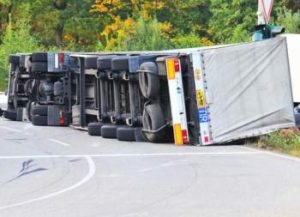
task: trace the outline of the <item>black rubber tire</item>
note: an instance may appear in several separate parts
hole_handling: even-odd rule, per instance
[[[135,128],[129,127],[119,127],[117,130],[117,139],[120,141],[135,141]]]
[[[9,58],[9,63],[11,63],[15,65],[19,65],[20,61],[20,56],[16,55],[10,55]]]
[[[163,126],[165,123],[163,113],[160,104],[149,104],[145,106],[143,114],[143,128],[145,129],[152,130],[156,130]]]
[[[48,66],[47,62],[33,62],[32,65],[32,72],[47,72],[48,70]]]
[[[145,106],[143,114],[143,130],[148,131],[155,131],[159,129],[165,125],[165,122],[161,106],[158,104],[149,104]],[[155,133],[145,134],[147,140],[151,142],[159,142],[163,141],[165,135],[165,131],[159,131]]]
[[[158,74],[151,73],[145,72],[140,72],[139,75],[139,84],[141,92],[144,97],[148,99],[154,100],[158,97],[160,89],[160,79]]]
[[[110,70],[111,68],[111,66],[112,58],[116,57],[115,55],[112,55],[108,56],[104,56],[98,57],[97,62],[97,68],[101,70]]]
[[[34,116],[34,115],[47,116],[48,114],[48,105],[33,105],[31,109],[31,115]]]
[[[101,130],[101,134],[103,138],[116,138],[117,134],[117,128],[119,128],[115,125],[106,125],[102,126]]]
[[[91,122],[93,123],[89,123],[88,126],[88,134],[92,136],[101,136],[101,129],[103,125],[103,123],[97,122]]]
[[[0,107],[0,117],[2,117],[3,113],[3,111]]]
[[[121,57],[116,57],[112,59],[111,63],[111,67],[112,71],[128,71],[129,69],[129,57],[127,56],[119,56]]]
[[[45,52],[38,52],[36,53],[32,53],[32,63],[37,62],[48,62],[48,54]]]
[[[32,118],[32,124],[36,126],[48,126],[48,116],[33,115]]]
[[[32,119],[31,110],[33,105],[31,100],[27,102],[26,107],[26,111],[29,121],[33,120]]]
[[[92,57],[86,57],[85,60],[85,69],[97,69],[97,58],[99,57],[90,56]]]
[[[15,111],[9,110],[7,110],[3,112],[3,114],[4,118],[14,121],[18,120],[17,119],[17,112]]]

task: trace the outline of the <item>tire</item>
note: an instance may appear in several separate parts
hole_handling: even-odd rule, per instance
[[[123,56],[121,57],[117,57],[112,59],[111,63],[111,67],[112,71],[128,71],[129,69],[129,57],[127,56]]]
[[[20,61],[20,56],[14,55],[10,55],[9,58],[9,63],[11,63],[15,65],[19,65]]]
[[[34,105],[33,107],[32,105],[31,111],[31,115],[33,116],[37,115],[44,116],[48,116],[48,105]]]
[[[150,132],[148,133],[144,134],[147,140],[151,142],[160,142],[164,140],[165,132],[164,130],[158,131],[161,127],[162,128],[165,124],[163,113],[160,105],[158,104],[149,104],[145,106],[143,114],[143,131]]]
[[[3,113],[3,111],[0,107],[0,117],[2,117]]]
[[[33,53],[32,56],[32,63],[37,62],[48,62],[48,54],[45,52],[39,52],[37,53]]]
[[[97,60],[97,68],[101,70],[110,70],[111,68],[111,66],[112,58],[116,56],[101,56],[103,57],[99,57]]]
[[[32,72],[47,72],[48,70],[48,66],[47,62],[33,62],[32,65]]]
[[[117,126],[115,125],[105,125],[103,126],[102,126],[101,130],[101,134],[103,138],[116,138],[117,136]]]
[[[27,116],[30,122],[32,120],[31,116],[32,118],[31,111],[32,105],[32,101],[31,100],[27,102],[26,107]]]
[[[32,124],[36,126],[48,126],[48,116],[45,116],[35,115],[33,116],[32,117]]]
[[[117,130],[117,139],[121,141],[135,141],[135,128],[129,127],[119,127]]]
[[[15,111],[9,110],[7,110],[3,112],[3,116],[7,119],[14,121],[18,120],[17,119],[17,112]]]
[[[88,126],[88,134],[92,136],[101,136],[101,129],[103,125],[102,123],[98,122],[92,122],[94,123],[89,123]]]
[[[140,72],[139,75],[139,84],[141,92],[144,97],[148,99],[154,100],[158,97],[160,89],[160,79],[158,74],[149,72]]]
[[[97,69],[97,58],[99,57],[90,56],[92,57],[86,57],[85,60],[85,69]]]

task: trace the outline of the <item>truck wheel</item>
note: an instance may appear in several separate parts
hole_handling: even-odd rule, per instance
[[[159,75],[157,74],[146,72],[140,72],[139,75],[139,84],[141,92],[144,97],[152,100],[156,99],[159,94],[160,88],[160,82]]]
[[[128,66],[129,58],[130,57],[118,57],[113,59],[112,58],[111,65],[111,69],[115,71],[125,71],[129,70],[129,64]]]
[[[48,62],[48,54],[45,52],[41,52],[37,53],[32,53],[32,60],[33,64],[35,62]]]
[[[101,134],[103,138],[116,138],[117,134],[117,126],[115,125],[105,125],[103,126],[102,126],[101,130]]]
[[[31,115],[32,117],[31,113],[31,109],[33,105],[32,101],[31,100],[27,102],[26,105],[26,111],[29,121],[31,121]]]
[[[143,128],[149,130],[156,130],[163,126],[165,124],[164,122],[164,118],[162,110],[160,105],[158,104],[149,104],[145,106],[143,114]]]
[[[117,139],[121,141],[135,141],[135,128],[129,127],[119,127],[117,130]]]
[[[14,121],[16,121],[17,117],[17,112],[15,111],[7,110],[3,112],[3,116],[7,119]]]
[[[102,123],[98,122],[92,122],[94,123],[89,123],[88,126],[88,134],[92,136],[101,136],[101,129],[103,125]]]
[[[33,116],[32,117],[32,124],[36,126],[48,126],[48,116],[45,116],[35,115]]]
[[[165,125],[165,123],[163,113],[160,105],[158,104],[149,104],[145,106],[143,114],[143,131],[145,131],[149,133],[144,134],[147,140],[151,142],[160,142],[164,140],[165,132],[165,130],[163,130],[157,131]]]
[[[34,115],[47,116],[48,114],[48,105],[32,105],[31,111],[31,115],[34,116]]]
[[[19,63],[20,57],[15,55],[10,55],[9,58],[9,63],[11,63],[15,65],[19,65]]]
[[[33,62],[32,65],[32,72],[46,72],[48,71],[48,67],[47,62]]]

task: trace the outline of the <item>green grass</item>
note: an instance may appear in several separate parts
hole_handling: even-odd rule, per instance
[[[274,150],[289,154],[295,156],[300,157],[300,133],[298,129],[299,128],[291,128],[287,129],[283,129],[279,131],[260,137],[256,144],[258,146],[257,147]]]

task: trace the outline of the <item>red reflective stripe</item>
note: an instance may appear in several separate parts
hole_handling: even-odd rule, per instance
[[[187,131],[188,130],[182,130],[183,143],[187,143],[188,142]]]
[[[209,138],[210,137],[206,136],[204,138],[205,143],[208,143],[209,142]]]
[[[59,53],[59,62],[61,65],[64,61],[64,53]]]
[[[62,110],[61,112],[60,110],[59,124],[60,126],[64,126],[65,124],[65,120],[63,114]]]
[[[180,72],[180,68],[179,61],[178,59],[174,59],[174,66],[175,72]]]

